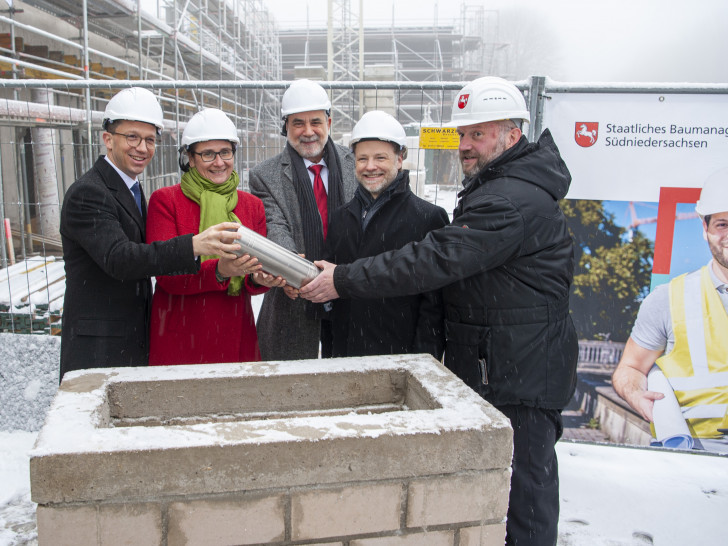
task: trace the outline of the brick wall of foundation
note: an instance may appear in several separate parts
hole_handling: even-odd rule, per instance
[[[215,546],[260,544],[283,545],[312,544],[333,544],[356,546],[416,545],[421,546],[502,546],[504,540],[509,471],[494,470],[489,472],[427,477],[412,480],[338,484],[325,487],[315,486],[217,496],[124,503],[97,503],[39,506],[37,512],[39,543],[57,546],[110,545],[158,546],[197,545]]]
[[[427,399],[430,407],[390,411],[358,418],[352,413],[304,422],[287,419],[226,422],[225,435],[234,427],[236,442],[211,441],[210,445],[182,447],[169,440],[168,445],[144,447],[144,437],[155,427],[141,426],[109,428],[104,413],[109,411],[109,380],[120,380],[117,373],[87,382],[70,380],[50,411],[63,414],[70,400],[96,391],[101,401],[87,415],[91,428],[109,436],[139,434],[139,438],[122,447],[91,441],[73,453],[62,446],[63,431],[42,431],[31,459],[32,496],[39,504],[37,511],[39,546],[125,545],[146,546],[269,544],[273,545],[408,546],[501,546],[504,540],[510,473],[510,429],[503,418],[430,358],[409,356],[406,368],[422,378],[422,392],[398,395],[402,378],[391,380],[393,395],[380,398],[389,409],[405,399],[416,405]],[[276,443],[270,451],[238,439],[252,434],[251,423],[270,429],[326,428],[325,439],[309,430],[299,437]],[[448,407],[464,397],[477,408],[462,415],[464,425],[458,425],[455,416],[468,406]],[[359,426],[359,432],[336,437],[325,421],[334,419],[336,429]],[[401,373],[403,361],[369,363],[370,372],[391,366]],[[175,381],[202,381],[192,369],[185,380],[177,369],[173,374]],[[341,363],[329,366],[334,383],[342,377]],[[220,423],[191,426],[208,427],[222,435]],[[269,367],[257,369],[258,377],[271,373]],[[373,433],[380,418],[386,431]],[[328,365],[316,365],[318,380]],[[193,397],[180,383],[180,396]],[[362,362],[350,362],[352,369],[362,369]],[[44,428],[60,424],[50,417]],[[124,370],[130,382],[140,379]],[[155,381],[164,379],[156,370]],[[378,388],[363,386],[368,393]],[[340,390],[350,392],[352,383]],[[143,388],[148,392],[147,376]]]

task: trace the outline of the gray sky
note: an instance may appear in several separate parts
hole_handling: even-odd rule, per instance
[[[450,23],[460,15],[460,4],[479,5],[499,11],[499,41],[507,43],[525,61],[519,69],[527,69],[528,74],[515,74],[519,78],[532,74],[545,75],[561,81],[589,81],[728,82],[728,64],[725,60],[725,53],[728,49],[728,0],[553,0],[364,0],[364,26],[376,25],[390,26],[394,15],[395,24],[410,25],[432,25],[436,16],[440,23]],[[307,18],[312,28],[326,25],[326,0],[265,0],[280,28],[305,27]],[[359,0],[351,0],[352,12],[358,14]]]

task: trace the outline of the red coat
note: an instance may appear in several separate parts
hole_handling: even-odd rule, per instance
[[[202,263],[200,271],[193,275],[157,276],[153,299],[150,338],[150,365],[190,364],[259,361],[260,355],[250,296],[268,291],[266,287],[254,287],[247,277],[239,296],[228,296],[227,291],[229,280],[223,284],[217,282],[215,274],[218,259],[208,259]],[[182,234],[199,233],[200,206],[182,194],[181,187],[177,185],[156,190],[149,199],[146,234],[147,242],[162,241]],[[248,193],[238,191],[238,203],[234,212],[244,225],[262,235],[266,236],[266,221],[262,201]]]

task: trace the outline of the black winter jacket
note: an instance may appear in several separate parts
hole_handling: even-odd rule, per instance
[[[454,215],[452,224],[432,232],[419,243],[411,243],[399,250],[360,260],[334,269],[335,287],[341,297],[364,297],[370,292],[382,297],[410,294],[442,288],[447,313],[445,363],[457,375],[493,405],[519,404],[561,410],[572,396],[576,380],[577,338],[568,310],[568,297],[573,275],[573,244],[558,202],[568,191],[571,177],[549,132],[545,131],[537,143],[528,143],[525,137],[475,176],[465,180]]]
[[[420,294],[371,299],[338,299],[333,302],[332,316],[333,356],[359,356],[383,354],[428,353],[440,360],[444,349],[444,310],[440,289]],[[329,260],[336,264],[349,263],[359,258],[371,256],[390,250],[397,249],[412,241],[419,241],[430,231],[447,225],[449,221],[446,211],[417,197],[409,188],[409,171],[403,170],[391,185],[374,201],[361,186],[352,200],[332,214],[327,244]],[[366,215],[366,228],[362,226]]]

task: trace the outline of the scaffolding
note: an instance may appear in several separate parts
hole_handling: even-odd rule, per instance
[[[276,5],[262,0],[17,0],[6,10],[0,10],[0,122],[0,230],[16,247],[0,251],[2,264],[16,256],[25,259],[36,254],[60,256],[60,207],[67,188],[104,152],[100,128],[106,102],[122,88],[140,84],[154,91],[165,113],[166,125],[153,161],[145,171],[142,181],[146,195],[178,181],[178,142],[186,121],[199,109],[209,106],[222,108],[236,124],[241,142],[234,162],[245,189],[250,168],[279,152],[286,141],[280,137],[280,99],[287,83],[295,78],[316,76],[330,92],[334,109],[333,138],[342,140],[366,109],[387,109],[406,125],[446,119],[455,83],[466,75],[459,57],[481,42],[475,39],[462,40],[466,18],[477,20],[464,10],[459,25],[408,29],[382,28],[366,36],[362,23],[364,0],[328,0],[328,27],[308,33],[291,70],[286,74],[285,41],[266,5]],[[451,86],[380,85],[386,81],[447,83]],[[477,35],[480,31],[471,24],[467,33]]]
[[[332,6],[326,28],[306,28],[282,30],[280,34],[283,80],[294,79],[301,76],[301,67],[308,67],[308,74],[314,73],[312,67],[324,67],[329,81],[351,80],[355,81],[382,80],[424,82],[446,82],[471,80],[482,75],[501,75],[506,45],[498,42],[499,15],[497,10],[487,10],[481,5],[463,4],[458,14],[451,21],[439,22],[435,16],[432,25],[404,26],[397,24],[393,17],[390,26],[362,27],[363,12],[368,7],[359,0],[328,0]],[[393,97],[394,105],[379,101],[375,106],[380,109],[393,109],[393,113],[404,122],[419,123],[425,115],[420,94],[404,90]],[[443,96],[436,94],[427,97],[433,121],[440,122],[447,113],[440,108]],[[362,113],[373,106],[367,98],[349,93],[340,98],[355,102],[357,107],[351,110]],[[333,101],[336,115],[337,102]]]
[[[277,27],[263,0],[41,0],[14,1],[8,10],[0,10],[0,79],[16,80],[22,85],[0,89],[0,214],[11,221],[12,231],[20,236],[22,255],[39,243],[60,250],[59,219],[60,203],[67,187],[92,165],[97,155],[103,151],[99,131],[102,113],[109,98],[119,90],[117,82],[155,81],[154,90],[169,122],[155,161],[145,173],[144,188],[148,192],[176,181],[178,172],[176,148],[185,121],[205,106],[222,108],[237,126],[244,151],[236,160],[241,173],[267,157],[266,148],[278,146],[280,90],[268,88],[191,87],[178,88],[174,81],[250,81],[281,80],[280,46]],[[79,80],[109,85],[90,85],[83,88],[22,86],[23,81]]]
[[[165,80],[233,81],[276,80],[281,79],[280,46],[275,21],[261,0],[144,0],[96,0],[91,3],[74,0],[27,0],[16,2],[0,19],[0,77],[18,79]],[[269,90],[247,91],[195,89],[166,89],[162,87],[156,90],[165,113],[174,119],[188,119],[193,113],[206,106],[218,107],[226,111],[244,135],[264,134],[275,129],[280,94]],[[85,95],[57,90],[43,106],[59,105],[86,111],[90,120],[93,112],[101,112],[112,93],[108,90],[99,89]],[[86,130],[84,144],[90,148],[93,139],[90,125]],[[15,95],[5,98],[34,103],[33,97]],[[0,124],[17,124],[19,118],[9,119],[0,114]],[[90,150],[81,171],[93,161],[93,155]],[[175,139],[179,134],[181,126],[175,126]]]

